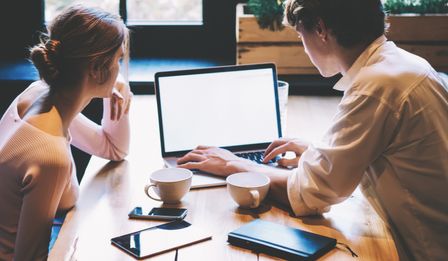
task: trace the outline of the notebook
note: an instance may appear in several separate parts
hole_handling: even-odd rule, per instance
[[[163,253],[211,239],[212,237],[208,232],[183,220],[177,220],[179,221],[174,221],[128,234],[116,237],[111,239],[111,243],[135,258],[140,259],[154,256]]]
[[[237,154],[250,152],[252,157],[257,150],[261,156],[264,150],[272,141],[281,137],[281,130],[277,88],[277,75],[275,65],[271,63],[260,64],[223,66],[186,70],[159,72],[155,73],[155,90],[157,102],[161,149],[161,153],[167,167],[175,167],[177,159],[200,145],[216,146],[228,149]],[[192,182],[192,188],[225,185],[225,179],[213,176],[196,170]]]
[[[228,234],[228,242],[233,245],[278,257],[288,260],[314,260],[321,256],[335,247],[336,243],[336,239],[331,238],[282,225],[257,219],[244,225]]]

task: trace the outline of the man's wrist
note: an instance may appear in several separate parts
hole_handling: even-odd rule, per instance
[[[246,159],[241,158],[241,159],[232,160],[227,163],[228,166],[231,173],[246,172],[255,171],[256,169],[256,165],[259,165],[254,162]]]

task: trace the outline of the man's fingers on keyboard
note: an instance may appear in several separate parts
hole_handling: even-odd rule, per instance
[[[270,153],[274,148],[280,145],[280,140],[276,140],[272,142],[267,148],[264,153],[264,155],[266,155]]]
[[[276,156],[276,155],[271,152],[267,154],[266,153],[263,159],[263,163],[265,164],[267,163]]]
[[[263,163],[267,163],[268,162],[276,156],[281,154],[286,153],[287,149],[286,151],[285,145],[281,145],[281,146],[275,148],[269,153],[264,157]]]
[[[265,155],[269,154],[271,151],[277,147],[278,147],[288,142],[287,140],[283,139],[280,139],[273,141],[268,147],[265,151]]]
[[[184,164],[182,163],[193,162],[198,162],[206,160],[206,156],[191,152],[178,159],[177,163]]]
[[[201,165],[202,167],[202,162],[186,162],[188,163],[180,164],[177,166],[181,168],[192,169],[200,169]]]

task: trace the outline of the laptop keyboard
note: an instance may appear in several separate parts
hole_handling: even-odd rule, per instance
[[[235,155],[239,156],[240,157],[254,161],[258,163],[263,164],[263,159],[264,151],[257,151],[253,152],[237,153]],[[275,158],[271,159],[268,163],[275,163],[281,157],[277,156]]]

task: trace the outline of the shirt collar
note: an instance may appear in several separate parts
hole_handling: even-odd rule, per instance
[[[347,90],[351,86],[354,79],[361,69],[366,64],[368,60],[373,54],[377,49],[379,47],[385,43],[387,39],[383,34],[370,44],[361,54],[356,60],[344,76],[337,82],[333,88],[336,90],[343,91]]]

